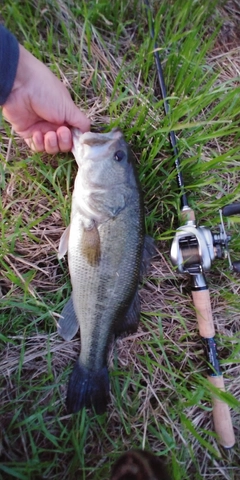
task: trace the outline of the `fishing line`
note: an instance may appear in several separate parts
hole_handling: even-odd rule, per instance
[[[156,67],[158,80],[163,101],[165,113],[167,117],[170,113],[170,108],[167,96],[167,91],[164,79],[163,71],[160,58],[159,52],[159,48],[155,40],[155,34],[152,14],[150,9],[149,0],[144,0],[145,7],[147,12],[148,19],[150,32],[151,37],[154,42],[154,51],[153,51]],[[188,205],[187,195],[186,195],[183,177],[181,170],[181,165],[175,132],[172,129],[169,133],[169,138],[172,149],[174,154],[175,160],[175,166],[177,174],[177,181],[180,191],[182,208],[189,208]]]

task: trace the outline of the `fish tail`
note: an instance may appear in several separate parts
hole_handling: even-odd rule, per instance
[[[96,371],[92,371],[85,367],[78,359],[75,365],[69,380],[66,403],[68,412],[71,413],[75,413],[85,407],[88,408],[93,408],[97,414],[103,414],[106,410],[109,397],[109,377],[108,370],[106,366],[101,369]]]

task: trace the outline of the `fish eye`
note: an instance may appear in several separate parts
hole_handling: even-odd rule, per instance
[[[125,157],[125,152],[121,150],[117,150],[119,151],[116,151],[114,155],[114,159],[119,162]]]

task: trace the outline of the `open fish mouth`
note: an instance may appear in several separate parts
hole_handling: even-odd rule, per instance
[[[118,128],[114,128],[109,132],[105,133],[85,132],[83,135],[78,129],[74,128],[72,129],[73,137],[73,141],[74,145],[77,142],[81,144],[81,145],[96,146],[100,146],[105,144],[109,142],[109,141],[121,139],[123,138],[123,134],[121,130]]]
[[[113,155],[121,150],[127,154],[128,147],[121,130],[118,128],[113,129],[109,132],[105,133],[85,132],[83,135],[77,128],[72,129],[73,135],[73,145],[72,152],[74,155],[79,166],[86,162],[86,158],[87,160],[94,159],[94,161],[104,161],[105,157],[115,156]],[[118,154],[115,158],[118,160]]]

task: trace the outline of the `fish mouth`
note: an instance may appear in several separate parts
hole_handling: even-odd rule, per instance
[[[114,158],[114,153],[123,150],[127,155],[127,144],[124,138],[122,131],[118,128],[114,128],[109,132],[105,133],[85,132],[84,134],[77,128],[72,129],[73,137],[73,145],[72,152],[77,162],[79,167],[82,167],[86,160],[91,161],[103,160],[105,158]]]
[[[105,133],[85,132],[83,135],[80,130],[79,130],[75,128],[73,130],[72,128],[73,138],[73,142],[76,141],[80,143],[82,145],[87,145],[91,147],[95,146],[101,146],[109,142],[122,139],[123,135],[122,131],[118,128],[114,128],[109,132]]]

